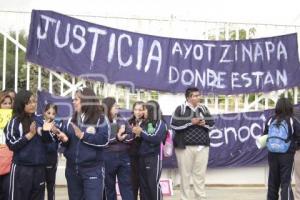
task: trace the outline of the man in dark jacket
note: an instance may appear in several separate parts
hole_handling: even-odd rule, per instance
[[[188,88],[185,93],[186,101],[185,103],[177,107],[171,118],[171,127],[175,132],[174,143],[175,151],[178,163],[178,167],[181,178],[180,185],[181,191],[180,200],[187,200],[192,199],[191,193],[189,192],[190,180],[192,177],[194,185],[194,190],[196,199],[206,199],[205,186],[205,176],[207,167],[210,141],[209,134],[209,130],[214,126],[214,122],[208,110],[204,105],[200,105],[200,91],[196,88]]]

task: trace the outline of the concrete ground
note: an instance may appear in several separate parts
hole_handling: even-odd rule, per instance
[[[264,187],[207,187],[207,199],[210,200],[262,200],[266,199],[266,188]],[[56,194],[56,200],[68,200],[67,189],[66,187],[57,187]],[[179,190],[177,187],[174,191],[174,195],[171,197],[164,197],[164,200],[179,200]]]

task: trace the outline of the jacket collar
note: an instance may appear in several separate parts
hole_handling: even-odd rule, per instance
[[[195,107],[193,107],[190,103],[189,104],[186,100],[184,106],[185,104],[185,108],[188,107],[193,111],[195,112],[197,109],[201,108],[200,104],[199,104]]]

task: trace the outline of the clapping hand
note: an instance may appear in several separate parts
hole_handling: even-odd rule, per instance
[[[132,131],[135,135],[136,137],[140,137],[142,130],[143,129],[139,126],[134,126],[132,129]]]
[[[121,126],[117,134],[117,139],[120,141],[126,140],[124,139],[126,138],[128,134],[124,134],[125,132],[125,125],[121,125]]]
[[[53,124],[51,131],[53,133],[56,135],[59,134],[60,130],[54,125]]]
[[[73,123],[71,123],[72,126],[74,130],[76,136],[80,139],[82,139],[84,134],[80,129],[78,126]]]
[[[191,121],[193,125],[196,125],[200,123],[201,119],[199,118],[192,118]]]
[[[200,126],[205,126],[206,122],[204,119],[201,119],[198,124]]]
[[[37,132],[36,127],[36,123],[37,122],[33,121],[30,126],[30,131],[24,136],[29,140],[30,140],[35,136]]]
[[[68,140],[68,138],[66,134],[61,131],[60,132],[60,128],[59,130],[55,125],[53,125],[51,130],[53,134],[54,133],[58,139],[59,140],[63,142],[67,142]]]
[[[68,140],[68,138],[65,133],[64,133],[59,130],[58,129],[58,133],[56,133],[57,138],[61,141],[63,142],[67,142]]]
[[[194,125],[204,126],[206,122],[205,121],[203,118],[192,118],[191,123],[192,121],[193,126]]]
[[[43,129],[44,131],[48,131],[52,130],[53,126],[54,126],[54,122],[50,122],[50,120],[46,121],[43,125]]]

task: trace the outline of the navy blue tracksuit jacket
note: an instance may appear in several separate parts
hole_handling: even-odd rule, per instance
[[[8,123],[4,131],[6,136],[6,143],[10,149],[14,152],[13,158],[13,162],[11,170],[10,188],[9,195],[9,200],[41,200],[44,198],[45,176],[46,152],[46,146],[44,143],[44,139],[41,135],[37,134],[29,141],[25,136],[28,132],[25,131],[22,124],[19,119],[15,117]],[[38,117],[35,115],[31,116],[31,121],[38,123]]]
[[[140,159],[139,159],[141,192],[141,199],[146,200],[162,200],[162,194],[159,182],[161,174],[162,166],[162,159],[160,154],[161,150],[161,145],[165,138],[166,137],[167,127],[164,121],[160,120],[154,125],[153,124],[154,130],[152,131],[148,130],[149,123],[146,121],[140,126],[144,129],[141,134],[141,144],[139,150]]]
[[[102,199],[104,175],[103,160],[103,148],[107,146],[109,142],[110,128],[107,118],[101,116],[98,120],[97,125],[86,125],[82,122],[78,125],[81,130],[84,134],[83,138],[80,140],[75,134],[75,132],[71,124],[71,119],[66,122],[63,127],[62,131],[68,136],[69,140],[64,146],[66,147],[64,154],[67,160],[66,173],[66,177],[68,184],[68,192],[70,200],[100,200]],[[81,120],[84,121],[84,117],[82,116]]]
[[[116,187],[116,176],[118,179],[118,183],[122,199],[125,200],[133,200],[133,194],[131,182],[131,166],[129,152],[130,144],[133,140],[133,135],[128,123],[125,119],[119,118],[110,123],[111,128],[111,132],[109,146],[105,149],[104,153],[105,163],[105,180],[106,200],[117,200]],[[128,135],[124,141],[118,141],[117,134],[119,130],[122,125],[126,126],[125,127],[125,133]]]
[[[52,133],[48,131],[43,131],[43,126],[45,122],[44,118],[45,117],[42,116],[38,117],[38,124],[37,122],[38,129],[38,133],[43,136],[44,139],[46,137],[49,143],[46,144],[46,159],[45,174],[45,178],[47,193],[48,200],[54,200],[55,198],[55,189],[56,175],[58,159],[58,150],[59,142],[57,137]],[[61,122],[63,121],[54,121],[54,125],[58,128],[62,128],[63,123]]]

